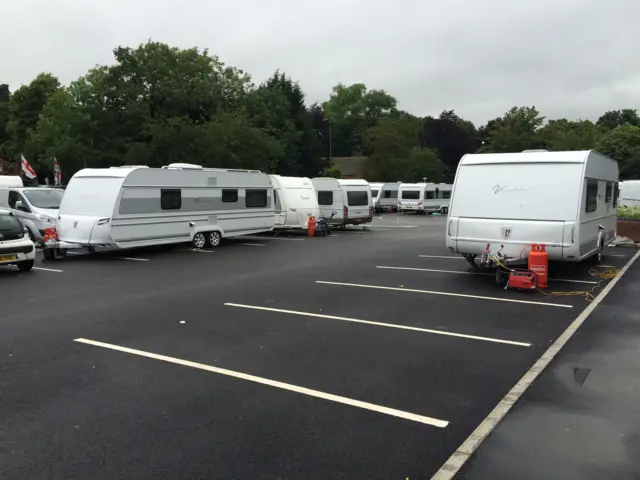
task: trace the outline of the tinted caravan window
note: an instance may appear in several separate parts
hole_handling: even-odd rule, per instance
[[[347,197],[349,206],[365,206],[369,204],[368,196],[366,191],[347,191]]]
[[[267,190],[259,190],[246,190],[246,194],[245,201],[247,208],[262,208],[267,206]]]
[[[161,209],[166,210],[179,210],[181,207],[181,189],[161,189]]]

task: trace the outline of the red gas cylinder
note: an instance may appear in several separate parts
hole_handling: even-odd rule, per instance
[[[315,236],[316,225],[316,221],[315,216],[310,216],[308,222],[308,236],[311,237]]]
[[[548,255],[544,244],[532,244],[528,259],[528,269],[536,273],[538,281],[538,288],[546,288],[548,283]]]

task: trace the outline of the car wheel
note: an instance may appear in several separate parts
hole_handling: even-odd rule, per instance
[[[217,231],[213,231],[208,234],[207,239],[207,244],[212,247],[216,247],[220,244],[221,240],[221,236],[219,232]]]
[[[24,261],[17,264],[18,268],[21,272],[25,272],[29,271],[33,268],[34,264],[34,263],[33,259],[29,261]]]
[[[205,247],[207,240],[204,233],[196,233],[193,238],[192,243],[193,247],[198,248],[196,249],[201,249]]]

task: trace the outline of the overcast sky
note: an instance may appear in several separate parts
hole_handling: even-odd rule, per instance
[[[21,0],[2,0],[2,26],[0,30],[0,83],[8,83],[14,89],[44,71],[50,71],[65,84],[84,74],[92,65],[112,63],[112,49],[118,45],[135,46],[150,39],[181,47],[206,47],[224,62],[247,70],[258,83],[279,68],[300,82],[309,102],[326,100],[334,84],[362,82],[370,88],[383,88],[397,98],[401,108],[421,116],[438,114],[444,109],[454,109],[459,115],[480,124],[516,105],[536,105],[546,117],[595,118],[608,109],[640,108],[640,0],[440,0]]]

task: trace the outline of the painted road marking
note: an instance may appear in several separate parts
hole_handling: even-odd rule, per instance
[[[390,225],[386,224],[382,227],[385,228],[417,228],[417,225]],[[380,228],[375,225],[369,225],[370,228]]]
[[[264,244],[254,243],[241,243],[242,245],[249,246],[260,247],[264,247]]]
[[[82,256],[87,255],[87,253],[75,252],[69,251],[68,250],[67,255],[71,255]]]
[[[291,241],[304,241],[304,239],[302,238],[290,238],[274,237],[276,236],[271,237],[243,236],[244,239],[251,240],[259,240],[261,241],[265,240],[269,241],[270,240]]]
[[[477,275],[490,276],[495,277],[495,273],[474,272],[462,271],[457,271],[434,269],[430,269],[407,267],[381,266],[376,266],[376,268],[383,269],[396,270],[419,271],[426,272],[443,273],[458,274]],[[576,280],[568,279],[564,279],[550,278],[547,280],[551,281],[564,282],[589,284],[596,285],[600,282],[592,281]]]
[[[188,250],[194,252],[207,253],[214,253],[214,250],[210,250],[198,249],[193,248]]]
[[[603,256],[608,257],[627,257],[627,255],[621,254],[615,254],[603,253]]]
[[[507,394],[503,399],[438,471],[431,480],[451,480],[482,443],[486,439],[524,393],[570,339],[595,309],[600,304],[640,255],[640,250],[628,262],[619,273],[568,327],[511,390]]]
[[[364,409],[421,423],[441,428],[447,427],[449,422],[444,420],[416,414],[357,400],[299,386],[239,372],[167,356],[82,338],[78,338],[73,341],[81,343],[166,362],[202,370],[281,389]]]
[[[460,260],[464,260],[464,257],[460,256],[448,256],[430,255],[419,255],[419,257],[426,258],[434,258],[445,259]]]
[[[356,319],[352,318],[312,313],[273,308],[231,303],[224,303],[224,305],[234,307],[280,313],[342,321],[406,330],[414,331],[447,336],[491,342],[526,347],[530,347],[531,343],[518,342],[494,338],[456,333],[445,331],[421,328],[417,327]]]
[[[127,257],[113,257],[116,259],[132,261],[148,262],[150,260],[145,258]]]
[[[418,293],[438,295],[458,297],[504,302],[513,303],[528,304],[564,308],[573,308],[572,305],[561,304],[540,302],[494,297],[455,293],[415,289],[393,287],[374,285],[369,285],[337,282],[317,281],[314,283],[331,285],[355,287],[375,289],[395,291]]]
[[[62,273],[64,272],[63,270],[46,268],[42,267],[31,267],[35,270],[45,271],[58,273]]]

